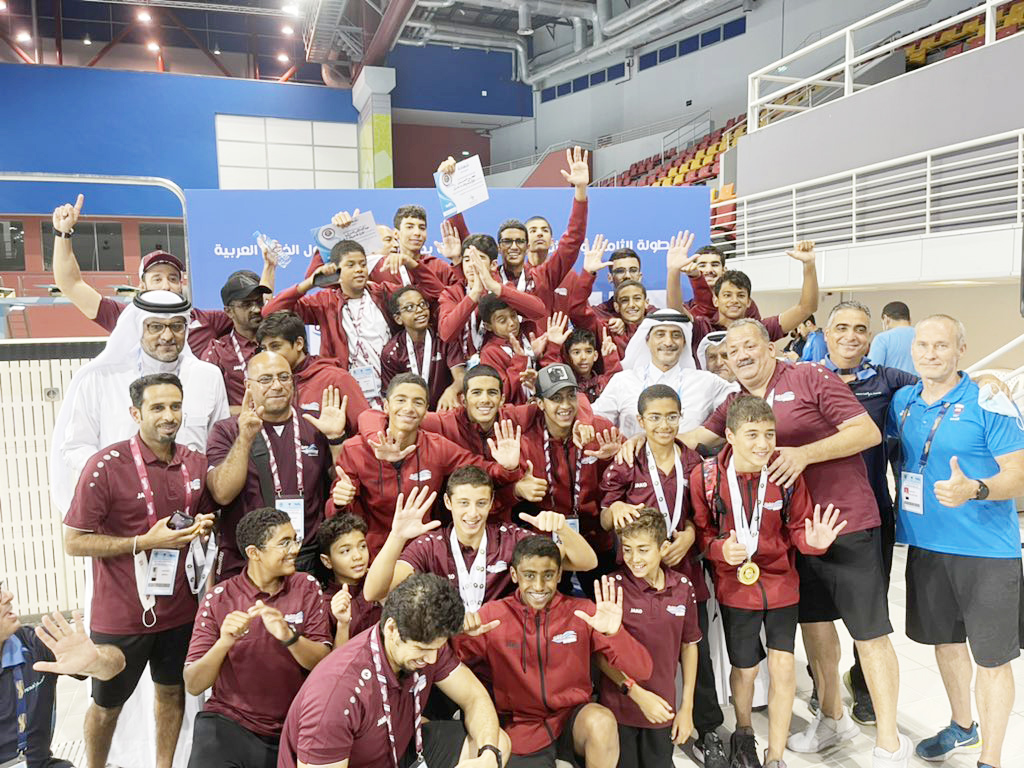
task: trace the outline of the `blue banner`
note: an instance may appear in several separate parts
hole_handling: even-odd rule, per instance
[[[277,292],[302,280],[314,249],[310,229],[325,224],[339,211],[371,210],[377,223],[391,224],[395,209],[406,204],[420,204],[428,211],[428,236],[425,251],[432,251],[440,236],[441,212],[436,189],[275,190],[186,190],[189,251],[189,277],[194,304],[202,308],[221,308],[219,290],[229,274],[241,268],[261,272],[262,259],[252,233],[257,230],[283,244],[286,251],[276,275]],[[587,239],[602,233],[612,244],[610,249],[632,247],[642,258],[644,284],[652,294],[660,295],[666,284],[665,259],[670,238],[682,229],[695,233],[694,249],[710,243],[710,196],[708,187],[652,188],[591,188]],[[490,200],[464,213],[470,232],[497,235],[497,228],[505,219],[542,216],[550,221],[554,238],[561,236],[567,224],[573,196],[570,188],[490,189]],[[599,276],[594,289],[609,293],[610,282]],[[690,292],[686,280],[683,291]]]

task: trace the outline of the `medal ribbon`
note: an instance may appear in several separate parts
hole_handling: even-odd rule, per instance
[[[479,610],[484,600],[486,584],[486,548],[487,542],[486,529],[471,567],[467,570],[464,557],[453,525],[450,535],[450,546],[456,568],[459,592],[467,612],[475,612]]]
[[[423,352],[423,361],[422,370],[415,354],[415,346],[407,331],[405,335],[405,340],[409,363],[412,372],[422,377],[429,387],[429,382],[432,365],[432,335],[428,329],[425,333]]]
[[[737,541],[746,547],[748,555],[748,560],[752,560],[758,549],[759,533],[768,478],[767,466],[761,470],[757,494],[749,523],[740,491],[734,462],[730,462],[726,472],[728,480],[730,496],[732,501]]]
[[[683,498],[686,482],[682,467],[680,453],[673,444],[674,460],[675,464],[676,492],[672,514],[669,513],[666,496],[661,482],[659,469],[655,461],[648,440],[645,444],[648,469],[659,508],[665,520],[670,538],[673,531],[677,530],[683,507]]]

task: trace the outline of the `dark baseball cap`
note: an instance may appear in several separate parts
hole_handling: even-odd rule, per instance
[[[551,364],[541,369],[538,374],[537,381],[537,395],[546,398],[565,388],[579,389],[575,375],[570,366],[563,364]]]
[[[162,264],[167,264],[172,266],[177,269],[180,273],[184,273],[184,267],[182,262],[179,258],[168,252],[161,250],[156,250],[147,254],[141,259],[140,266],[139,275],[141,279],[145,272],[155,265]]]
[[[255,276],[243,273],[235,273],[228,278],[221,290],[222,301],[225,307],[234,301],[245,299],[256,293],[265,294],[271,294],[271,289],[261,284]]]

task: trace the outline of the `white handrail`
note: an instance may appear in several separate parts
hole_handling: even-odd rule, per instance
[[[1024,343],[1024,334],[1021,335],[1010,341],[974,363],[965,369],[968,374],[981,369],[994,360]],[[1024,372],[1024,367],[1013,372],[1011,376]]]

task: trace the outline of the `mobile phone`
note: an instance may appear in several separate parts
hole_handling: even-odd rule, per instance
[[[185,514],[180,511],[176,511],[170,518],[167,523],[168,527],[174,530],[183,530],[192,526],[195,522],[195,518]]]
[[[313,286],[318,287],[328,286],[338,284],[340,277],[339,271],[332,274],[326,274],[320,273],[314,276],[313,281]]]

